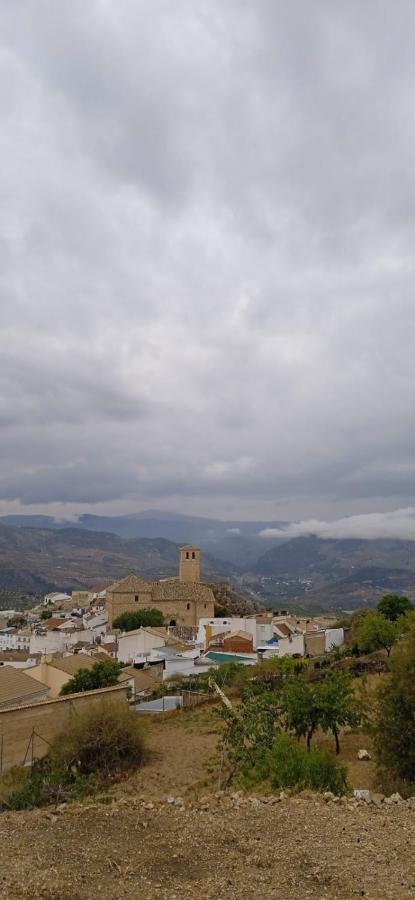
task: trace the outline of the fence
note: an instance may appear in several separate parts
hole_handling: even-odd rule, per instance
[[[15,766],[30,765],[34,759],[45,755],[53,738],[67,727],[71,717],[82,709],[105,699],[126,703],[128,687],[124,684],[102,689],[8,709],[0,711],[0,774]]]
[[[202,692],[186,690],[182,690],[180,695],[166,695],[154,700],[141,702],[135,705],[136,711],[140,713],[153,713],[158,714],[166,712],[171,712],[178,709],[190,709],[208,701],[217,699],[214,695]]]
[[[183,709],[188,709],[200,705],[213,699],[217,699],[214,695],[204,692],[185,690],[184,689],[181,693]]]

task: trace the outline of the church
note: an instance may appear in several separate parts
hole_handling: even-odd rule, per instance
[[[211,588],[200,582],[200,549],[192,545],[188,545],[179,549],[179,577],[152,582],[142,580],[139,576],[131,574],[108,587],[106,593],[106,607],[109,619],[109,626],[122,613],[148,608],[156,608],[162,612],[167,626],[197,626],[200,618],[210,618],[214,616],[214,596]]]

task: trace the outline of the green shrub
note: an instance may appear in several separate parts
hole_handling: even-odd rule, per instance
[[[93,774],[104,779],[116,773],[137,768],[144,762],[145,750],[143,734],[143,725],[137,714],[126,705],[109,701],[101,701],[88,709],[75,715],[63,734],[58,737],[52,742],[51,755],[64,765],[70,767],[75,764],[78,771],[85,775]]]
[[[52,757],[48,756],[34,761],[31,770],[23,770],[19,785],[12,790],[7,798],[3,800],[3,808],[22,810],[81,798],[93,792],[96,788],[96,781],[93,775],[86,776],[77,771],[75,767],[67,768]]]
[[[154,608],[145,608],[122,613],[113,622],[113,627],[122,631],[126,632],[137,629],[141,627],[161,627],[165,625],[163,613],[159,610]]]
[[[109,659],[104,661],[100,661],[94,664],[91,669],[79,669],[75,676],[63,685],[60,692],[61,695],[66,695],[104,688],[117,684],[121,668],[120,663]]]
[[[108,701],[101,702],[79,714],[75,714],[63,733],[55,738],[46,757],[34,761],[31,769],[17,768],[4,775],[0,782],[0,808],[21,810],[81,798],[96,791],[111,776],[134,769],[141,765],[145,757],[145,749],[142,723],[137,714],[130,710],[128,706]]]
[[[378,687],[374,729],[374,745],[379,767],[385,781],[387,777],[402,780],[413,786],[415,782],[415,627],[393,652],[390,661],[391,674]]]
[[[285,733],[280,733],[275,739],[272,749],[268,752],[266,760],[269,780],[273,788],[288,788],[299,790],[307,788],[319,791],[328,790],[339,796],[345,792],[347,785],[345,769],[337,765],[333,756],[327,752],[317,749],[313,749],[309,752]]]

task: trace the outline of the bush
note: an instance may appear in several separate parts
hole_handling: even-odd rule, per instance
[[[98,662],[93,665],[91,669],[79,669],[75,676],[63,685],[60,692],[61,695],[65,695],[99,689],[117,684],[121,668],[120,664],[110,659]]]
[[[288,788],[297,791],[308,789],[319,791],[331,791],[337,795],[343,795],[348,789],[345,768],[336,764],[335,758],[328,752],[314,748],[309,752],[285,732],[280,732],[274,736],[270,749],[251,758],[251,765],[247,766],[248,759],[244,760],[245,764],[240,773],[241,780],[245,787],[251,787],[262,782],[269,782],[273,789],[284,789]]]
[[[321,791],[329,790],[338,795],[343,794],[347,788],[346,772],[344,768],[337,765],[334,757],[325,751],[313,749],[309,752],[285,733],[280,733],[275,739],[272,749],[268,753],[266,760],[270,782],[273,788],[291,788],[297,790],[301,790],[306,788]]]
[[[374,732],[374,741],[379,767],[391,777],[400,778],[410,784],[415,784],[415,629],[412,629],[406,640],[402,641],[392,654],[390,661],[391,673],[378,688]]]
[[[145,760],[145,748],[141,721],[136,713],[132,712],[127,705],[123,706],[113,702],[103,702],[74,716],[64,733],[55,738],[46,757],[34,761],[32,768],[17,768],[4,775],[0,782],[0,808],[20,810],[81,798],[97,791],[101,784],[111,776],[137,768]]]
[[[35,760],[31,770],[23,770],[20,785],[10,793],[7,801],[3,801],[3,807],[18,810],[22,810],[81,798],[94,792],[97,786],[96,780],[93,775],[86,776],[77,771],[75,767],[69,768],[48,756],[42,759]]]
[[[138,768],[144,762],[145,752],[142,723],[137,714],[126,705],[108,701],[103,701],[74,716],[69,727],[52,742],[51,754],[59,763],[68,767],[75,765],[78,771],[84,775],[94,774],[99,778],[104,779],[114,774]]]
[[[154,608],[146,608],[123,613],[118,616],[113,622],[113,627],[122,631],[126,632],[137,629],[141,627],[161,627],[165,625],[163,613],[159,610]]]

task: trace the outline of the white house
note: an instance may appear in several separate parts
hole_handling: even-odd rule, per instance
[[[63,592],[52,592],[44,596],[44,606],[54,605],[71,600],[71,596]]]
[[[330,629],[326,629],[325,634],[325,649],[327,653],[334,648],[344,645],[344,632],[343,628],[332,628]]]
[[[12,668],[25,669],[36,666],[40,658],[32,655],[31,657],[28,651],[4,651],[0,653],[0,667],[6,665],[12,667]]]
[[[30,644],[29,646],[30,654],[41,653],[47,653],[62,652],[67,649],[67,636],[65,633],[57,631],[48,631],[50,632],[34,633],[30,636]]]
[[[83,616],[83,622],[84,628],[92,633],[94,642],[98,638],[102,638],[106,633],[108,621],[108,615],[104,612],[93,614],[88,613]]]
[[[285,637],[278,639],[278,655],[280,658],[284,656],[292,656],[297,655],[304,656],[305,650],[305,638],[303,633],[295,634],[295,633]]]
[[[150,629],[140,628],[129,632],[121,633],[118,637],[118,652],[117,657],[119,662],[132,662],[136,656],[150,655],[152,650],[165,646],[167,640],[156,632]]]
[[[224,617],[222,618],[216,617],[214,618],[200,618],[199,621],[196,643],[200,646],[207,650],[211,638],[218,634],[229,632],[244,631],[252,636],[254,649],[257,644],[257,625],[255,617]]]
[[[29,650],[30,644],[30,634],[20,633],[11,628],[6,628],[0,632],[0,651],[11,650]]]

